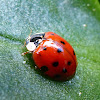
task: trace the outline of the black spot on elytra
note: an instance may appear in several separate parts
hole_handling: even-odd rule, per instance
[[[43,50],[47,50],[47,48],[45,47],[43,47]]]
[[[58,48],[57,51],[58,53],[62,52],[62,49]]]
[[[53,67],[57,67],[59,64],[58,62],[54,62],[52,63]]]
[[[68,61],[68,65],[71,65],[71,63],[72,62]]]
[[[74,56],[75,54],[75,52],[73,51]]]
[[[58,78],[62,77],[58,74],[54,76],[54,78]]]
[[[40,70],[43,72],[44,72],[48,71],[48,67],[46,66],[42,66]]]
[[[65,44],[65,42],[63,41],[59,41],[63,44]]]
[[[52,32],[51,35],[54,35]]]
[[[66,67],[65,69],[64,67],[62,71],[64,72],[62,73],[64,73],[68,72],[67,71]]]

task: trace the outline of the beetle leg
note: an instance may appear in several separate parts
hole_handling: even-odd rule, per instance
[[[21,55],[23,56],[29,53],[33,53],[30,51],[26,51],[28,52],[23,52]]]

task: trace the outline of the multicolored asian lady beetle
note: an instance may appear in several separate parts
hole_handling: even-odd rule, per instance
[[[27,50],[28,48],[28,52],[23,53],[23,55],[29,52],[32,52],[32,56],[35,63],[37,67],[38,68],[39,68],[41,72],[53,79],[56,80],[61,81],[65,81],[71,79],[74,75],[76,71],[77,63],[76,55],[73,48],[72,47],[67,41],[58,35],[52,32],[46,32],[44,33],[38,33],[28,37],[26,40],[26,45],[25,43]]]

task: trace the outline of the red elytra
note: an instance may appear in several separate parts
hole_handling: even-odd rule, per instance
[[[27,44],[30,42],[35,42],[33,43],[37,46],[36,47],[32,52],[32,56],[35,63],[38,68],[43,73],[51,78],[55,80],[64,81],[71,79],[74,75],[76,71],[77,63],[76,55],[73,48],[72,47],[67,41],[55,33],[51,32],[47,32],[39,36],[39,34],[35,36],[31,36],[30,39]]]

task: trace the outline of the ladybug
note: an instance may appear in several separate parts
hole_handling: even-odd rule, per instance
[[[76,54],[75,54],[74,50],[70,44],[64,39],[55,33],[51,32],[46,32],[44,33],[37,33],[28,37],[26,40],[26,41],[25,45],[28,51],[28,52],[23,53],[23,55],[29,52],[33,53],[32,54],[32,57],[38,69],[44,74],[55,80],[61,81],[65,81],[70,79],[75,75],[77,64]]]

